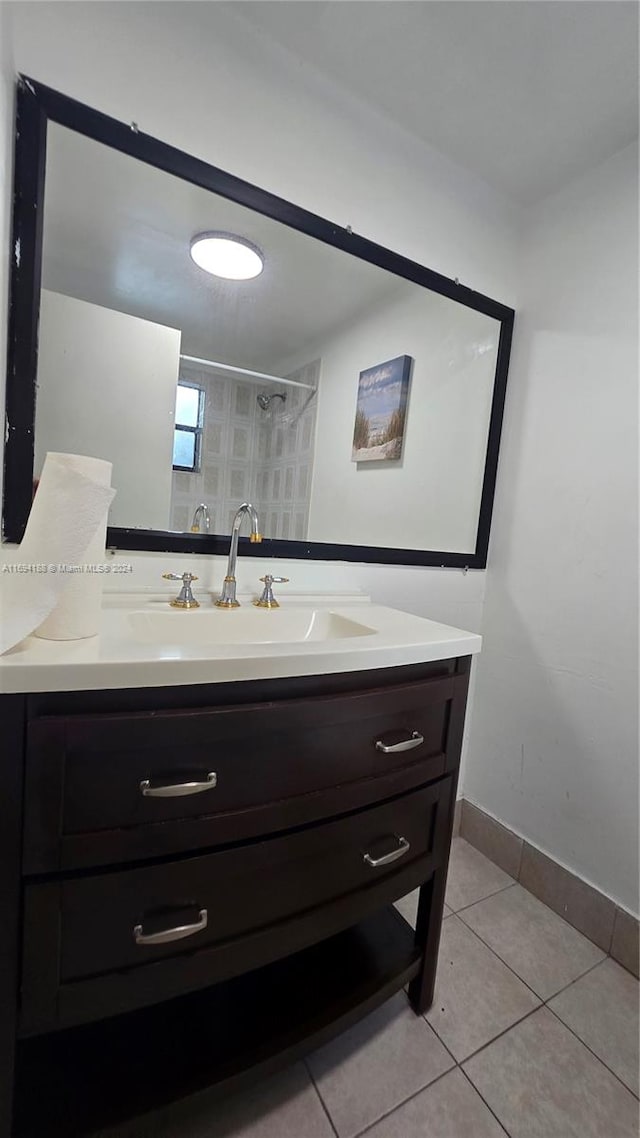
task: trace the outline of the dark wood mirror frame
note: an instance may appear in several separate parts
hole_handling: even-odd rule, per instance
[[[266,215],[293,228],[497,320],[501,325],[475,549],[466,553],[266,539],[257,546],[242,538],[243,556],[415,565],[480,569],[486,567],[514,314],[512,309],[374,243],[139,131],[135,124],[125,124],[21,75],[17,83],[15,162],[6,407],[3,539],[11,543],[21,541],[32,502],[39,317],[47,131],[50,120],[167,172]],[[182,553],[227,554],[229,535],[194,534],[111,526],[106,533],[108,548]]]

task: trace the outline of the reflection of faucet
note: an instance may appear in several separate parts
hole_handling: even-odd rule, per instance
[[[200,520],[203,519],[205,532],[209,532],[210,526],[210,517],[208,508],[205,503],[200,503],[196,508],[193,515],[191,526],[191,532],[196,533],[201,533],[201,527]]]
[[[233,520],[227,570],[220,597],[214,602],[217,607],[230,608],[240,607],[236,597],[236,579],[235,575],[237,558],[239,533],[242,522],[246,514],[250,516],[251,526],[250,541],[254,543],[262,541],[262,536],[259,531],[259,525],[256,510],[252,504],[245,502],[238,509]]]

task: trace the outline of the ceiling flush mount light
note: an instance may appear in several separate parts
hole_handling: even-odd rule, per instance
[[[191,241],[190,251],[193,261],[203,270],[213,275],[230,280],[248,280],[258,276],[264,269],[264,256],[259,248],[247,240],[230,233],[215,232],[197,234]]]

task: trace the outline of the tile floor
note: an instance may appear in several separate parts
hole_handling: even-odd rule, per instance
[[[638,1138],[638,981],[462,839],[454,840],[435,1002],[425,1017],[415,1017],[402,992],[349,1031],[282,1074],[223,1104],[213,1106],[206,1093],[138,1123],[102,1134],[104,1138],[353,1138],[505,1138]],[[416,898],[413,894],[397,904],[410,923],[415,921]]]

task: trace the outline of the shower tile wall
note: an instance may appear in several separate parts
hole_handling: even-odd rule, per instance
[[[258,434],[257,496],[265,519],[266,536],[300,540],[308,538],[308,521],[315,438],[316,398],[309,400],[310,389],[287,387],[285,405],[274,399],[268,412],[258,412],[258,417],[262,416]],[[320,360],[316,360],[289,374],[285,377],[317,388],[320,374]],[[268,393],[278,390],[277,385],[269,385]]]
[[[310,392],[304,389],[286,388],[286,404],[274,399],[267,413],[258,407],[257,394],[278,391],[275,384],[255,384],[189,368],[181,371],[181,378],[201,384],[205,391],[205,403],[201,469],[199,473],[173,472],[171,529],[189,530],[195,507],[201,502],[207,503],[211,517],[211,533],[228,533],[238,504],[248,499],[256,505],[264,536],[303,539],[307,533],[315,427],[315,398],[298,419]],[[288,377],[316,385],[320,366],[317,360]]]
[[[262,387],[190,368],[180,372],[181,379],[200,384],[205,390],[204,422],[200,472],[194,473],[173,471],[171,528],[182,531],[189,531],[195,507],[201,502],[208,504],[211,520],[211,532],[228,533],[232,519],[239,503],[250,498],[255,488],[253,456],[257,453],[256,397]]]

